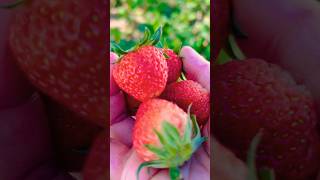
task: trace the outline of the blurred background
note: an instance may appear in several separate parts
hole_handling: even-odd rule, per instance
[[[152,0],[111,0],[111,8],[110,12],[111,14],[110,25],[111,29],[110,34],[110,40],[121,44],[119,45],[125,49],[130,48],[138,40],[142,37],[145,27],[151,29],[155,29],[161,25],[163,26],[163,36],[169,48],[173,49],[181,45],[188,45],[194,48],[208,60],[210,60],[210,0],[203,0],[199,1],[189,0],[160,0],[156,1]]]

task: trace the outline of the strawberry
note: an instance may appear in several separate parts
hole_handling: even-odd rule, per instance
[[[163,49],[163,51],[167,56],[168,73],[168,77],[167,84],[177,81],[177,80],[180,76],[182,69],[182,64],[181,59],[173,50],[169,49]]]
[[[118,46],[114,44],[114,49],[116,52],[124,54],[116,65],[113,71],[113,76],[116,82],[121,89],[136,99],[140,101],[145,101],[151,98],[157,97],[161,94],[165,87],[167,81],[168,75],[168,68],[166,60],[161,50],[154,46],[158,43],[162,32],[160,27],[156,32],[151,38],[148,30],[146,31],[144,39],[131,51],[124,51]]]
[[[137,174],[139,175],[139,171],[144,167],[165,168],[169,168],[170,175],[173,180],[180,176],[178,167],[188,160],[201,144],[205,141],[205,137],[201,137],[199,127],[194,118],[192,120],[193,126],[191,123],[190,114],[188,115],[176,105],[168,101],[160,99],[151,99],[142,103],[139,108],[136,117],[136,121],[133,130],[133,147],[141,159],[145,161],[137,170]],[[195,135],[192,134],[194,129]]]
[[[262,138],[257,150],[256,158],[258,167],[266,167],[273,168],[276,173],[277,179],[290,180],[310,179],[317,174],[320,163],[320,151],[319,136],[317,130],[317,118],[313,100],[309,91],[301,85],[296,84],[289,74],[277,66],[258,59],[249,59],[244,61],[234,60],[222,65],[215,66],[213,77],[213,87],[214,91],[213,98],[214,103],[213,130],[215,136],[226,146],[242,159],[246,159],[247,152],[251,141],[258,132],[262,130]]]
[[[94,0],[90,1],[80,0],[57,0],[53,1],[47,0],[30,1],[24,0],[29,3],[22,4],[17,13],[11,27],[10,36],[10,45],[17,62],[32,83],[43,92],[75,112],[87,118],[104,127],[107,123],[107,84],[106,45],[106,36],[105,31],[107,19],[106,10],[107,0]]]
[[[109,178],[108,173],[108,165],[109,161],[107,159],[108,156],[107,151],[107,132],[104,132],[98,136],[95,141],[90,151],[90,153],[86,161],[83,171],[83,179],[86,180],[104,180]]]
[[[189,105],[192,103],[192,107],[190,112],[196,116],[197,117],[197,121],[200,125],[204,125],[207,121],[209,117],[210,111],[210,97],[209,92],[196,82],[191,80],[184,80],[186,81],[175,82],[168,85],[161,96],[161,98],[171,101],[175,103],[181,108],[186,111],[187,111]]]
[[[230,20],[230,1],[228,0],[217,0],[214,2],[213,9],[214,7],[213,14],[214,12],[213,19],[213,26],[214,32],[213,39],[214,37],[213,44],[214,42],[213,49],[213,54],[216,58],[220,50],[224,45],[226,43],[227,37],[229,33],[230,25],[229,18]]]

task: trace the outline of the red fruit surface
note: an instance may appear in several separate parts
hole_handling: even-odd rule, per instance
[[[162,52],[157,48],[153,46],[143,46],[134,51],[130,52],[122,57],[119,63],[115,65],[113,72],[113,76],[116,82],[121,89],[136,99],[140,101],[145,101],[151,98],[159,96],[165,88],[168,76],[168,68],[166,60]]]
[[[110,178],[108,175],[108,164],[109,162],[107,156],[108,158],[107,149],[108,149],[107,144],[107,134],[108,133],[104,132],[98,136],[93,145],[90,151],[90,153],[86,161],[83,172],[83,179],[86,180],[105,180]]]
[[[162,129],[162,125],[163,121],[167,121],[176,127],[181,136],[184,132],[187,120],[187,114],[181,109],[176,105],[168,101],[160,99],[151,99],[142,103],[139,108],[136,117],[136,121],[133,130],[133,146],[137,152],[138,156],[145,161],[156,160],[157,156],[146,148],[144,144],[148,144],[156,146],[160,146],[160,143],[154,131],[154,129],[158,130],[161,134]]]
[[[230,29],[230,4],[231,4],[229,0],[215,0],[213,6],[213,28],[214,32],[213,39],[213,57],[216,58],[220,50],[224,45],[227,39]]]
[[[313,99],[309,91],[304,88],[304,86],[296,84],[289,74],[277,66],[258,59],[248,59],[250,60],[238,61],[235,60],[215,67],[213,78],[214,86],[213,99],[214,103],[213,132],[216,137],[239,157],[245,161],[250,143],[259,130],[262,130],[263,135],[257,151],[257,161],[258,167],[262,167],[266,166],[274,169],[276,173],[277,179],[288,180],[295,180],[310,179],[317,174],[320,166],[320,161],[319,136],[316,129],[317,121]]]
[[[185,111],[187,111],[190,104],[192,103],[191,112],[190,110],[191,114],[192,114],[196,115],[197,121],[199,125],[204,125],[207,121],[209,117],[210,111],[210,96],[209,92],[205,89],[198,83],[194,81],[190,80],[184,80],[186,81],[175,82],[168,85],[165,90],[161,96],[163,98],[170,101],[175,103],[181,108]]]
[[[10,45],[14,55],[19,65],[32,83],[42,91],[70,109],[104,127],[107,125],[107,86],[106,43],[105,31],[107,19],[106,10],[107,0],[94,0],[90,1],[82,0],[57,0],[53,1],[47,0],[39,0],[37,1],[32,1],[21,6],[13,20],[10,33]]]
[[[164,53],[168,56],[167,60],[168,70],[168,77],[167,84],[177,81],[181,74],[182,66],[181,58],[176,54],[175,53],[173,50],[169,49],[163,49]]]

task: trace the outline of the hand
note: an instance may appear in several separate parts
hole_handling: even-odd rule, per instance
[[[110,111],[110,122],[111,126],[110,133],[111,142],[110,147],[110,169],[111,178],[115,180],[126,180],[133,179],[136,175],[137,168],[143,162],[137,156],[135,151],[132,148],[131,133],[134,121],[132,117],[129,117],[126,111],[126,107],[123,93],[117,86],[112,77],[112,70],[117,57],[115,54],[111,53],[110,56]],[[194,50],[190,47],[182,47],[180,55],[183,59],[183,66],[184,70],[205,88],[210,92],[210,63],[207,61]],[[181,172],[185,180],[202,179],[210,179],[210,160],[209,153],[210,155],[209,145],[206,144],[200,148],[186,164],[182,167]],[[140,174],[140,180],[151,179],[169,179],[168,172],[167,170],[160,170],[152,169],[149,175],[146,169],[143,169]],[[208,122],[202,130],[203,135],[209,137],[209,130],[210,126]]]

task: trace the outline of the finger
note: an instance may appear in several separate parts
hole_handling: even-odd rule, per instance
[[[126,155],[129,151],[128,147],[120,142],[112,138],[110,140],[110,177],[112,177],[112,179],[117,180],[121,178],[121,174],[123,169],[124,164]]]
[[[118,93],[120,90],[113,78],[112,73],[115,65],[113,63],[117,60],[118,56],[116,54],[111,52],[110,55],[110,96],[111,96]]]
[[[34,94],[29,100],[20,106],[15,108],[4,109],[0,110],[0,117],[1,121],[0,132],[1,132],[0,139],[0,149],[1,159],[0,163],[1,175],[1,179],[21,179],[23,175],[27,175],[32,171],[36,171],[35,167],[40,167],[40,165],[44,165],[48,162],[52,155],[49,137],[49,130],[43,104],[40,98],[39,94]],[[15,173],[12,175],[12,169],[15,169]]]
[[[263,0],[256,3],[252,0],[246,0],[242,1],[234,1],[235,7],[235,15],[242,29],[248,34],[248,38],[238,41],[246,54],[251,57],[258,57],[263,58],[268,61],[280,65],[292,74],[297,81],[306,85],[311,92],[316,102],[318,113],[320,112],[320,85],[318,77],[320,76],[319,68],[320,50],[318,44],[320,37],[320,24],[318,23],[320,19],[320,6],[318,2],[310,0],[303,1],[297,0],[285,0],[281,1],[273,0]]]
[[[246,165],[240,160],[230,151],[224,147],[218,142],[213,138],[212,139],[212,143],[213,143],[212,147],[214,147],[212,152],[213,158],[213,162],[211,168],[211,175],[213,179],[217,179],[236,180],[245,180],[247,176],[247,172]]]
[[[186,46],[181,49],[180,54],[180,55],[183,59],[183,67],[187,74],[193,79],[198,82],[205,88],[209,91],[210,91],[210,63],[207,61],[199,54],[192,48],[188,46]]]
[[[110,125],[111,125],[122,120],[127,116],[126,111],[126,106],[123,93],[121,91],[117,93],[119,94],[114,95],[110,97]]]
[[[136,179],[136,173],[138,168],[143,161],[137,156],[136,152],[132,149],[129,153],[127,161],[125,163],[123,171],[122,170],[121,180],[129,180]],[[139,177],[140,180],[148,180],[155,174],[157,170],[152,168],[150,168],[150,172],[148,174],[147,168],[143,168],[140,172]]]
[[[206,170],[203,166],[203,165],[200,164],[196,158],[195,158],[193,162],[192,163],[190,171],[190,174],[188,180],[200,179],[203,180],[210,180],[210,171]],[[221,178],[220,176],[219,179]],[[216,179],[218,178],[213,178]]]
[[[204,147],[200,147],[194,155],[195,157],[196,160],[197,158],[197,162],[202,165],[204,169],[209,172],[210,170],[210,158],[206,151],[205,151]]]
[[[110,137],[119,141],[124,144],[128,147],[131,147],[132,143],[132,131],[134,123],[134,119],[130,117],[126,118],[126,119],[114,124],[110,127]]]

